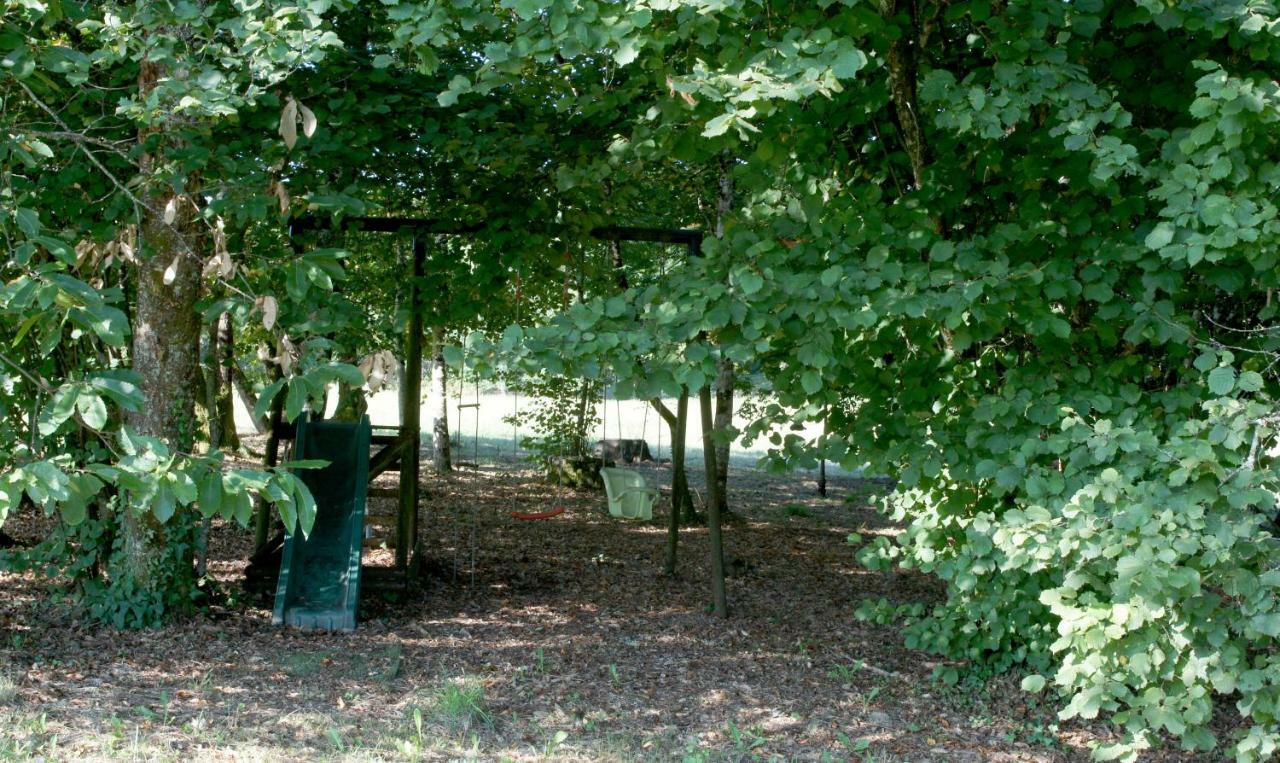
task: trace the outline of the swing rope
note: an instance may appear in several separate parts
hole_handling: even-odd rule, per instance
[[[535,512],[527,512],[519,510],[517,504],[517,491],[512,489],[509,514],[514,519],[525,521],[533,521],[549,519],[565,513],[564,505],[559,505],[545,511]],[[518,384],[513,384],[511,388],[513,401],[512,428],[512,463],[518,462],[519,434],[519,399]],[[522,277],[517,273],[516,284],[516,324],[520,323],[522,304]],[[563,442],[560,443],[560,455],[561,463],[557,473],[557,489],[556,502],[560,501],[560,491],[562,487],[563,453]]]

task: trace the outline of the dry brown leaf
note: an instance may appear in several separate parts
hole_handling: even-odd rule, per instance
[[[282,183],[276,182],[272,184],[271,192],[278,198],[281,214],[287,214],[290,206],[290,195],[285,187]]]
[[[261,311],[263,315],[263,326],[265,330],[271,331],[275,325],[278,314],[278,302],[273,296],[265,295],[257,298],[255,302],[257,309]]]
[[[176,255],[164,271],[162,279],[165,285],[172,285],[176,279],[177,272],[180,262],[181,255]]]
[[[297,117],[298,105],[295,99],[290,96],[282,109],[279,126],[279,132],[287,148],[292,149],[296,142],[297,136]]]
[[[299,103],[298,107],[302,120],[303,133],[307,138],[311,138],[314,134],[317,126],[317,120],[314,112],[304,105]]]

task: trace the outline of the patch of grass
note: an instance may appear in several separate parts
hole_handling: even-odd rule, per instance
[[[547,741],[543,753],[543,757],[548,759],[552,758],[558,749],[568,738],[569,734],[563,730],[557,730]]]
[[[313,676],[326,666],[326,662],[331,663],[332,661],[326,653],[292,652],[285,655],[281,667],[290,676],[299,678]]]
[[[845,760],[857,760],[863,763],[878,763],[892,759],[887,754],[873,750],[870,740],[863,738],[852,738],[842,732],[837,732],[837,739],[845,748],[847,752],[847,757],[841,757]],[[828,756],[824,754],[824,760]]]
[[[0,671],[0,704],[7,704],[14,701],[18,696],[18,687],[16,682],[6,671]]]
[[[783,508],[784,515],[788,517],[798,517],[805,518],[810,516],[810,513],[807,507],[801,504],[795,503],[785,504]]]
[[[487,705],[482,684],[474,679],[463,678],[447,684],[436,693],[434,705],[435,720],[445,726],[464,732],[478,726],[491,728],[493,724],[493,716]]]
[[[828,677],[844,685],[848,685],[853,683],[855,678],[862,670],[864,663],[860,660],[855,660],[848,664],[835,664],[828,671]]]
[[[739,759],[745,756],[751,755],[753,751],[765,745],[767,741],[759,728],[741,729],[732,721],[728,721],[725,726],[725,730],[733,745],[733,751]]]
[[[548,666],[544,647],[539,647],[535,652],[534,658],[535,656],[534,670],[540,675],[547,674]]]

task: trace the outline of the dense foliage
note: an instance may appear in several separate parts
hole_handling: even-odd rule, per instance
[[[946,583],[946,601],[923,609],[866,603],[864,617],[905,617],[909,643],[996,669],[1027,666],[1026,689],[1059,693],[1066,717],[1110,717],[1125,736],[1098,756],[1132,758],[1167,735],[1193,750],[1227,742],[1242,760],[1270,757],[1280,742],[1280,555],[1274,523],[1278,445],[1277,220],[1280,16],[1270,4],[1248,0],[992,0],[764,3],[747,0],[252,2],[9,0],[0,32],[4,133],[0,137],[0,223],[7,245],[0,317],[11,345],[3,351],[0,519],[26,499],[82,529],[55,542],[99,551],[55,551],[97,615],[124,625],[158,622],[192,595],[181,579],[197,512],[247,519],[249,495],[273,500],[288,523],[307,518],[309,499],[286,472],[227,471],[190,421],[158,424],[144,413],[192,408],[186,393],[158,384],[145,355],[155,300],[171,299],[175,316],[233,314],[242,358],[259,342],[282,377],[262,390],[262,409],[280,394],[291,417],[332,383],[363,384],[352,361],[395,344],[404,318],[387,247],[350,255],[348,242],[285,237],[292,214],[412,213],[479,226],[470,243],[435,247],[433,326],[480,331],[468,353],[477,368],[523,362],[542,373],[615,374],[621,387],[641,397],[704,387],[728,358],[769,395],[746,437],[801,418],[828,422],[819,443],[774,434],[778,464],[807,464],[819,455],[898,478],[884,509],[907,528],[896,540],[862,549],[866,562],[920,568]],[[605,256],[584,256],[589,229],[603,221],[706,229],[703,257],[691,262],[651,246],[624,251],[625,281]],[[1214,740],[1208,722],[1231,706],[1243,720],[1232,740]],[[562,298],[571,279],[588,287],[582,302]],[[141,549],[158,547],[178,563],[158,566]]]

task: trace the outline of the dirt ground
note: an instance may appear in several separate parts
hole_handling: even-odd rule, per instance
[[[731,617],[723,621],[709,616],[707,533],[695,527],[682,532],[678,578],[661,574],[666,534],[661,524],[611,519],[599,494],[556,490],[516,467],[487,467],[446,477],[424,476],[425,575],[408,597],[368,596],[361,606],[362,625],[352,634],[301,632],[271,627],[269,603],[246,596],[201,618],[158,631],[122,633],[83,623],[31,575],[0,574],[0,758],[206,760],[772,760],[1051,761],[1083,759],[1085,743],[1106,729],[1056,726],[1052,710],[1017,690],[1018,676],[1003,676],[982,685],[948,687],[931,677],[937,657],[905,649],[895,629],[860,623],[851,613],[868,596],[910,601],[937,596],[934,582],[914,575],[872,573],[858,567],[848,536],[892,532],[866,504],[877,482],[833,476],[828,498],[818,497],[812,480],[739,470],[731,476],[731,501],[738,519],[726,529]],[[229,590],[238,590],[252,538],[236,526],[216,526],[210,572]],[[36,540],[41,521],[18,515],[5,529],[20,540]],[[566,513],[553,519],[519,522],[507,514],[564,505]],[[642,466],[651,483],[669,485],[669,470]]]

